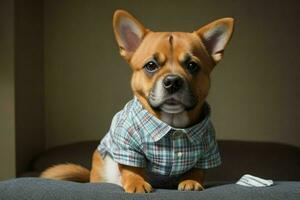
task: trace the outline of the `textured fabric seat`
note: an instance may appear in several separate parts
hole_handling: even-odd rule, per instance
[[[38,200],[42,199],[47,200],[63,199],[64,200],[75,200],[79,199],[86,200],[111,200],[120,199],[124,200],[128,199],[143,200],[180,200],[184,199],[193,200],[242,200],[266,200],[270,199],[275,200],[300,200],[300,182],[277,182],[275,186],[260,188],[252,188],[241,186],[234,184],[230,184],[219,186],[209,188],[203,191],[183,192],[175,190],[156,190],[152,193],[144,194],[128,194],[123,192],[122,188],[116,185],[104,183],[96,184],[84,183],[86,184],[63,181],[57,181],[34,178],[22,178],[1,182],[0,183],[0,200],[18,200],[23,199]]]

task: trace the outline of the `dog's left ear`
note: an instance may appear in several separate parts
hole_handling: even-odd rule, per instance
[[[232,35],[233,31],[234,23],[234,19],[232,18],[223,18],[218,20],[217,20],[197,30],[196,33],[202,40],[208,52],[216,63],[220,61],[223,55],[224,50]]]
[[[144,37],[148,30],[134,17],[129,13],[126,11],[122,10],[118,10],[114,12],[113,21],[113,27],[116,39],[118,43],[120,50],[120,54],[127,60],[129,60],[135,51],[141,43]]]

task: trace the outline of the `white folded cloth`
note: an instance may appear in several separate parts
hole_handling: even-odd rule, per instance
[[[264,187],[273,185],[275,183],[271,180],[268,180],[257,177],[247,174],[245,176],[244,174],[236,184],[249,187]]]

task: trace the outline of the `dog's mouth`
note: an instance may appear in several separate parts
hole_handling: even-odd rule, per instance
[[[173,114],[177,114],[182,112],[185,111],[185,106],[180,102],[173,98],[169,99],[168,99],[161,104],[160,107],[161,110],[166,113]]]
[[[155,106],[150,103],[151,107],[155,110],[157,111],[161,111],[168,114],[179,114],[185,111],[188,111],[193,110],[197,103],[195,102],[189,105],[185,104],[179,100],[175,99],[177,98],[169,98],[160,102],[161,103]]]
[[[190,111],[194,109],[198,102],[197,98],[193,93],[190,87],[189,88],[187,83],[186,83],[176,92],[171,93],[164,88],[163,86],[162,79],[159,79],[151,90],[147,98],[147,101],[154,111],[161,112],[174,115],[175,114],[179,114],[186,111]]]
[[[171,98],[166,100],[165,99],[164,104],[165,104],[172,105],[170,106],[181,104],[179,101],[173,98]]]

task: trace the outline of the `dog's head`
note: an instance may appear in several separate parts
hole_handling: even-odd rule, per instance
[[[180,128],[191,126],[200,120],[202,106],[208,94],[210,86],[210,74],[215,65],[221,60],[225,47],[230,39],[233,31],[233,18],[227,18],[220,19],[200,28],[192,33],[184,32],[154,32],[147,29],[135,18],[126,11],[118,10],[114,13],[113,24],[114,32],[120,49],[120,53],[132,67],[133,73],[131,81],[131,86],[134,93],[139,100],[148,111],[163,121],[172,126]]]

